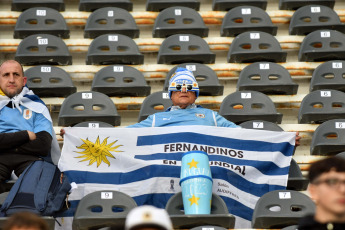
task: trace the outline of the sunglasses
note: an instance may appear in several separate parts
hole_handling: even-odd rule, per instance
[[[187,90],[192,90],[193,86],[190,84],[185,84],[182,86],[181,84],[177,84],[179,85],[176,85],[176,89],[178,90],[182,90],[182,87],[186,87]]]

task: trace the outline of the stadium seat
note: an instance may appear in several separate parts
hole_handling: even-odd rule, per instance
[[[95,121],[84,121],[86,122],[81,122],[77,124],[76,124],[72,127],[79,127],[96,128],[114,128],[114,126],[110,124],[105,122]]]
[[[345,60],[345,44],[344,46],[345,35],[339,31],[333,30],[318,30],[308,34],[303,40],[299,51],[298,58],[299,61],[314,61],[316,62],[332,60]]]
[[[341,152],[345,151],[345,119],[332,119],[334,120],[329,120],[319,125],[316,129],[313,134],[312,139],[310,146],[310,155],[325,155],[329,156],[337,154]]]
[[[133,7],[133,3],[129,0],[80,0],[79,5],[79,11],[92,11],[96,10],[100,8],[107,7],[116,7],[121,8],[128,11],[132,11]]]
[[[188,215],[184,214],[182,195],[182,193],[180,192],[172,196],[168,201],[165,208],[169,215],[172,221],[173,227],[175,229],[188,229],[196,227],[203,225],[212,225],[222,227],[228,229],[234,228],[235,221],[235,217],[229,213],[228,209],[225,202],[223,200],[219,195],[213,193],[212,195],[211,210],[211,214],[207,215],[208,214],[197,215],[199,214]]]
[[[27,84],[28,88],[32,90],[35,94],[41,97],[66,97],[76,92],[76,88],[69,74],[64,70],[58,67],[52,66],[35,66],[26,70],[23,75],[27,77]]]
[[[239,124],[242,128],[249,129],[267,130],[272,131],[285,131],[277,124],[272,122],[261,120],[251,120]]]
[[[317,30],[336,30],[345,33],[345,25],[341,23],[340,19],[336,12],[333,9],[326,6],[314,5],[308,5],[300,8],[295,11],[290,21],[289,28],[289,35],[306,35],[310,33]]]
[[[209,47],[205,40],[198,36],[190,34],[176,34],[170,36],[163,41],[159,50],[157,61],[158,64],[177,64],[189,62],[194,62],[206,64],[210,64],[215,62],[215,54],[211,52]]]
[[[297,94],[298,84],[294,83],[290,75],[289,71],[282,66],[278,64],[270,62],[256,62],[245,67],[241,72],[238,79],[237,84],[237,91],[252,90],[261,92],[267,94],[275,94],[290,95]]]
[[[335,3],[335,0],[311,0],[307,1],[297,0],[279,0],[279,9],[282,10],[296,10],[301,7],[303,6],[310,5],[322,5],[327,6],[331,8],[333,8]]]
[[[47,7],[55,9],[58,11],[64,11],[65,9],[65,5],[63,0],[12,0],[11,9],[13,11],[23,11],[30,8],[35,7]]]
[[[17,20],[14,30],[14,38],[24,38],[30,35],[37,34],[51,34],[63,38],[69,38],[69,28],[68,28],[64,18],[59,11],[51,8],[45,7],[35,7],[26,10],[20,14]]]
[[[210,225],[205,225],[201,226],[198,226],[190,229],[193,230],[226,230],[226,228],[218,226]]]
[[[288,190],[276,190],[267,193],[260,197],[255,206],[253,215],[252,220],[252,228],[275,229],[286,227],[292,225],[298,224],[299,219],[303,217],[307,214],[313,214],[315,209],[315,205],[313,201],[306,195],[298,191]]]
[[[91,91],[95,91],[103,93],[109,96],[146,96],[150,94],[151,88],[147,83],[143,75],[140,71],[135,68],[130,66],[116,65],[112,65],[103,68],[96,73],[93,79]]]
[[[199,11],[200,5],[200,4],[199,0],[147,0],[146,5],[146,10],[149,11],[161,11],[169,7],[178,6],[183,6],[191,8],[195,10]]]
[[[203,64],[195,63],[185,63],[174,67],[169,71],[166,77],[164,85],[164,90],[168,90],[169,85],[169,81],[171,77],[175,72],[178,67],[181,67],[186,68],[193,72],[193,74],[196,79],[198,83],[199,89],[199,95],[206,96],[216,96],[223,95],[224,86],[219,83],[219,80],[217,74],[210,67]]]
[[[341,152],[337,154],[336,157],[340,157],[345,159],[345,152]]]
[[[236,36],[244,32],[249,31],[260,31],[268,33],[272,35],[277,35],[277,26],[272,23],[271,19],[267,13],[262,9],[258,7],[252,6],[238,6],[228,11],[224,18],[222,22],[220,33],[222,37]]]
[[[137,205],[133,198],[124,193],[118,191],[110,190],[103,191],[99,191],[93,192],[83,197],[80,201],[75,212],[73,220],[72,229],[75,230],[84,230],[99,229],[108,227],[111,229],[124,229],[126,216],[133,208],[137,207]]]
[[[174,34],[193,34],[202,37],[207,37],[209,29],[205,25],[203,19],[197,11],[188,7],[178,6],[170,7],[165,9],[160,12],[155,21],[152,33],[153,37],[164,38]]]
[[[255,62],[260,61],[285,62],[286,60],[287,53],[281,49],[280,44],[276,38],[272,35],[265,32],[252,31],[250,32],[245,32],[235,37],[230,46],[227,58],[228,62],[233,63]]]
[[[132,15],[127,11],[123,9],[115,7],[105,7],[96,10],[89,15],[91,16],[88,17],[84,31],[84,38],[95,38],[101,35],[113,33],[126,35],[131,38],[138,38],[140,32]]]
[[[163,112],[171,106],[172,106],[172,102],[169,97],[168,91],[160,91],[153,93],[146,97],[143,102],[139,113],[138,122],[145,120],[148,116],[153,114],[157,112]]]
[[[338,90],[344,92],[345,92],[345,77],[344,79],[345,73],[344,69],[345,67],[345,61],[339,60],[336,60],[332,61],[328,61],[321,64],[313,71],[312,77],[310,83],[310,91],[330,89]]]
[[[299,109],[298,118],[298,122],[301,124],[310,123],[314,123],[319,124],[327,120],[342,118],[345,116],[345,93],[337,90],[330,90],[327,89],[323,90],[318,90],[311,92],[304,97],[302,101]]]
[[[280,229],[283,230],[298,230],[298,225],[291,225],[289,226],[288,226],[284,228]]]
[[[71,95],[66,98],[62,103],[58,118],[58,126],[72,126],[78,123],[85,121],[99,121],[108,123],[114,126],[119,126],[121,122],[121,117],[118,115],[117,110],[112,100],[106,95],[102,93],[90,91],[84,92],[78,92]]]
[[[291,190],[299,191],[303,191],[307,189],[309,181],[308,179],[303,176],[300,168],[296,161],[295,161],[292,157],[290,166],[289,171],[288,181],[286,189]]]
[[[144,55],[140,53],[139,49],[137,45],[133,40],[127,36],[119,34],[105,34],[99,36],[92,41],[89,47],[86,60],[86,65],[99,65],[122,64],[132,64],[134,65],[143,64],[144,60]]]
[[[66,45],[62,39],[53,35],[47,34],[35,34],[27,37],[22,40],[17,48],[15,56],[15,60],[24,65],[42,65],[46,64],[51,65],[72,65],[72,58]]]
[[[260,92],[254,91],[237,91],[226,96],[223,100],[220,107],[219,114],[226,118],[226,119],[235,123],[239,124],[246,121],[253,120],[263,120],[281,124],[283,114],[277,113],[275,106],[271,99],[266,95]]]
[[[255,6],[263,9],[264,10],[266,9],[267,5],[267,0],[213,0],[212,5],[212,9],[215,11],[229,11],[229,10],[238,6]]]

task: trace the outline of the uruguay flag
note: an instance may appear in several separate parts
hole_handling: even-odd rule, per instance
[[[134,198],[138,205],[148,204],[164,208],[169,198],[174,194],[181,191],[179,183],[181,159],[184,152],[193,151],[203,151],[208,153],[209,157],[213,181],[213,192],[221,196],[227,204],[230,213],[236,217],[235,228],[250,228],[253,210],[258,199],[264,194],[273,190],[286,188],[290,163],[295,141],[295,133],[203,126],[177,126],[175,127],[137,128],[99,128],[95,129],[87,128],[65,128],[64,144],[58,167],[69,177],[70,182],[74,182],[77,186],[70,195],[71,208],[62,214],[65,220],[72,217],[80,199],[91,192],[99,190],[115,190],[123,192]],[[70,221],[64,221],[63,229],[70,229]]]

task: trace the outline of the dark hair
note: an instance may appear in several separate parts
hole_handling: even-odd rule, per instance
[[[3,230],[10,230],[14,228],[14,227],[21,228],[36,228],[40,230],[49,230],[49,227],[47,223],[42,218],[37,215],[33,213],[27,212],[20,212],[13,214],[6,222],[3,228]]]
[[[345,174],[345,161],[343,158],[336,156],[337,157],[332,157],[321,160],[318,161],[312,164],[309,170],[309,172],[308,177],[310,182],[313,183],[321,174],[329,172],[333,170],[337,172],[344,172]]]

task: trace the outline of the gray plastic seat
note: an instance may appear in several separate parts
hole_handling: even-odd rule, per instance
[[[146,96],[150,94],[151,88],[147,83],[143,75],[140,71],[135,68],[130,66],[116,65],[112,65],[103,68],[96,73],[93,79],[91,91],[95,91],[103,93],[109,96]]]
[[[252,220],[252,228],[256,228],[271,229],[287,227],[288,226],[298,224],[300,218],[301,218],[308,214],[313,214],[315,209],[315,205],[313,201],[306,195],[298,191],[288,190],[276,190],[267,193],[260,197],[255,206],[253,215]]]
[[[196,10],[199,11],[200,5],[200,4],[199,0],[147,0],[146,5],[146,10],[149,11],[161,11],[169,7],[180,6],[188,7]]]
[[[255,31],[245,32],[235,37],[231,44],[227,57],[228,62],[233,63],[255,62],[260,61],[285,62],[286,60],[287,53],[282,50],[278,41],[274,36],[265,32]]]
[[[126,217],[129,212],[134,208],[138,206],[137,205],[133,198],[124,193],[118,191],[110,190],[99,191],[93,192],[83,197],[80,201],[75,212],[73,220],[72,229],[75,230],[85,230],[98,229],[106,227],[111,227],[111,229],[124,229]]]
[[[219,195],[213,193],[212,195],[211,210],[211,214],[201,214],[185,215],[183,207],[182,193],[180,192],[172,196],[168,201],[165,208],[169,215],[171,219],[174,229],[188,229],[196,227],[203,225],[212,225],[222,227],[227,229],[234,228],[235,221],[235,217],[229,213],[228,209],[225,202],[223,200]]]
[[[283,230],[298,230],[298,225],[291,225],[289,226],[288,226],[284,228],[280,229]]]
[[[322,5],[327,6],[331,8],[333,8],[335,3],[335,0],[311,0],[307,1],[297,0],[279,0],[279,9],[282,10],[296,10],[301,7],[303,6],[315,4],[316,5]]]
[[[129,12],[123,9],[115,7],[103,7],[105,8],[100,8],[91,13],[87,20],[84,31],[84,38],[95,38],[101,35],[105,34],[109,34],[113,33],[126,35],[131,38],[139,38],[139,30],[133,17]]]
[[[27,78],[27,84],[28,88],[32,90],[37,95],[41,97],[66,97],[76,92],[76,89],[70,76],[66,71],[58,67],[50,66],[35,66],[26,70],[24,74]]]
[[[12,0],[11,9],[13,11],[23,11],[30,8],[35,7],[47,7],[52,8],[58,11],[64,11],[65,9],[65,5],[63,0]]]
[[[267,13],[262,9],[258,7],[252,6],[239,6],[234,8],[233,8],[227,12],[223,19],[220,32],[221,36],[229,37],[230,36],[236,36],[244,32],[249,31],[260,31],[268,33],[272,35],[277,35],[277,26],[273,25],[271,19]]]
[[[200,226],[192,228],[190,229],[192,230],[226,230],[226,228],[218,226],[210,225],[202,225],[204,226]]]
[[[46,7],[35,7],[26,10],[20,14],[17,20],[14,30],[14,38],[24,38],[30,35],[37,34],[51,34],[63,38],[69,38],[69,30],[67,26],[66,22],[64,18],[60,12],[54,9]]]
[[[212,9],[215,11],[228,11],[233,8],[240,6],[255,6],[260,8],[264,10],[266,10],[267,4],[267,0],[213,0],[212,5]]]
[[[345,76],[345,70],[344,72],[345,65],[345,61],[337,60],[333,60],[335,61],[328,61],[321,64],[313,71],[313,74],[310,83],[310,91],[312,91],[324,89],[331,89],[338,90],[344,92],[345,92],[345,78],[342,76]]]
[[[172,102],[169,97],[168,92],[169,91],[159,91],[154,93],[153,93],[146,97],[143,102],[139,113],[138,122],[145,120],[148,116],[153,114],[157,112],[163,112],[171,106],[172,106]]]
[[[345,159],[345,152],[341,152],[337,154],[336,157],[340,157],[344,159]]]
[[[129,0],[80,0],[79,3],[79,11],[92,11],[96,10],[100,8],[107,7],[116,7],[121,8],[128,11],[132,11],[133,7],[133,3]]]
[[[186,68],[193,72],[193,74],[195,77],[198,83],[199,89],[199,95],[206,96],[218,96],[223,95],[224,87],[224,86],[219,83],[219,80],[217,75],[214,70],[210,68],[210,67],[203,64],[197,63],[185,63],[174,67],[169,71],[166,77],[164,85],[164,90],[168,90],[169,85],[169,81],[171,77],[175,72],[178,67],[181,67]]]
[[[85,121],[99,121],[108,123],[114,126],[119,126],[121,122],[121,117],[118,115],[116,107],[112,100],[106,95],[99,92],[88,91],[84,92],[78,92],[71,95],[66,98],[62,103],[58,118],[58,126],[72,126],[78,123]]]
[[[340,19],[336,12],[333,9],[326,6],[316,5],[308,5],[300,8],[295,11],[290,21],[289,28],[289,35],[306,35],[310,33],[317,30],[326,30],[324,29],[332,30],[336,30],[345,33],[345,25],[341,23]]]
[[[241,126],[242,128],[249,129],[268,130],[271,131],[285,131],[277,124],[272,122],[261,120],[249,120],[251,121],[246,121],[238,125]]]
[[[193,62],[206,64],[210,64],[215,62],[215,54],[211,52],[209,47],[205,40],[198,36],[190,34],[176,34],[170,36],[163,41],[160,48],[157,59],[157,64],[177,64],[189,62]]]
[[[303,176],[300,168],[296,161],[292,158],[291,161],[289,171],[288,181],[286,189],[291,190],[299,191],[303,191],[307,189],[309,182],[309,180]]]
[[[319,62],[317,61],[339,60],[345,60],[345,45],[344,43],[345,39],[345,35],[339,31],[331,30],[318,30],[308,34],[303,40],[299,51],[298,58],[299,61],[312,61]]]
[[[79,127],[96,128],[114,128],[114,126],[110,124],[105,122],[95,121],[84,121],[86,122],[81,122],[77,124],[76,124],[72,127]]]
[[[311,92],[304,97],[301,103],[298,115],[298,121],[300,124],[307,123],[315,123],[319,124],[327,120],[336,119],[341,118],[345,116],[345,93],[337,90],[330,90],[327,89],[323,90],[318,90]]]
[[[205,25],[203,19],[197,11],[188,7],[178,6],[170,7],[165,9],[161,11],[155,20],[153,31],[153,37],[164,38],[174,34],[193,34],[202,37],[207,37],[209,30]]]
[[[252,90],[261,92],[267,94],[277,94],[290,95],[297,94],[298,84],[294,83],[288,70],[287,70],[282,66],[278,64],[270,62],[256,62],[245,67],[241,72],[238,79],[237,84],[237,90],[241,91],[246,90]]]
[[[72,58],[66,45],[62,39],[53,35],[47,34],[35,34],[27,37],[22,40],[17,48],[15,59],[17,61],[23,65],[37,65],[41,64],[56,65],[72,65]]]
[[[332,119],[334,120],[329,120],[319,125],[314,132],[310,146],[310,155],[326,155],[331,156],[339,153],[345,151],[345,119]]]
[[[239,124],[246,121],[253,120],[263,120],[272,122],[280,124],[282,120],[283,114],[277,113],[275,106],[272,100],[266,95],[260,92],[254,91],[239,91],[230,94],[224,98],[222,103],[220,107],[219,114],[226,118],[226,119],[235,123]]]
[[[99,36],[92,41],[89,47],[86,60],[86,65],[99,65],[122,64],[132,64],[134,65],[143,64],[144,60],[144,55],[140,53],[139,49],[136,43],[129,37],[124,35],[118,34],[105,34]]]

